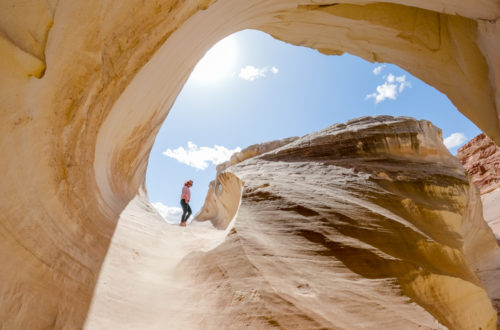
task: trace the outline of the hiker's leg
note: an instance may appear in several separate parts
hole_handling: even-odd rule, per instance
[[[183,210],[183,213],[181,218],[181,222],[185,222],[187,219],[186,220],[186,215],[188,211],[188,205],[183,198],[181,201],[181,206]]]
[[[187,216],[186,216],[184,221],[188,222],[187,221],[188,219],[192,213],[192,211],[189,204],[186,204],[187,208],[186,206],[187,212]]]

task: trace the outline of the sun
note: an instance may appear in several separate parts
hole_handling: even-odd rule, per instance
[[[197,64],[192,73],[190,78],[197,82],[204,83],[213,83],[227,77],[230,77],[232,72],[232,68],[235,62],[237,55],[237,44],[235,38],[232,36],[228,36],[214,45]]]

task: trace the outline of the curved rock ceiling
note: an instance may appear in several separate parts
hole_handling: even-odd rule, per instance
[[[500,144],[500,45],[499,1],[423,0],[377,2],[369,1],[211,0],[189,1],[128,1],[3,0],[0,13],[0,151],[3,159],[0,168],[4,178],[0,187],[1,208],[0,273],[0,317],[7,328],[81,327],[85,319],[97,277],[120,213],[143,185],[148,156],[156,134],[193,67],[211,45],[227,35],[246,28],[258,29],[286,42],[315,48],[326,54],[350,53],[372,61],[394,63],[446,94],[457,108],[495,141]]]

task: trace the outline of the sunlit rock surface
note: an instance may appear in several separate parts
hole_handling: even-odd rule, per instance
[[[144,180],[148,156],[157,133],[188,76],[198,61],[211,46],[227,35],[248,28],[258,29],[290,43],[314,48],[326,54],[350,53],[371,61],[394,63],[446,94],[458,109],[494,140],[500,144],[500,43],[500,4],[495,0],[466,1],[458,0],[390,0],[382,3],[362,0],[344,1],[244,0],[138,1],[2,0],[0,6],[0,146],[2,182],[0,186],[0,319],[3,327],[11,329],[80,328],[86,319],[99,273],[120,215],[129,202],[136,197]]]
[[[218,175],[216,179],[210,183],[207,195],[202,209],[193,217],[198,221],[204,221],[209,220],[215,228],[222,229],[226,229],[234,218],[239,207],[241,197],[243,182],[236,176],[230,173],[223,173],[225,174]]]
[[[458,150],[457,156],[467,171],[470,175],[472,180],[480,190],[483,207],[483,212],[484,218],[491,227],[497,238],[500,242],[500,148],[489,138],[483,134],[480,134]]]

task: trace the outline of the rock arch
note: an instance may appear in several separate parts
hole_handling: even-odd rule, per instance
[[[84,321],[97,276],[120,212],[139,190],[143,183],[149,151],[160,126],[193,67],[211,45],[227,35],[246,28],[259,29],[287,42],[315,48],[326,54],[351,53],[371,61],[390,62],[398,65],[445,93],[462,113],[500,144],[500,49],[498,45],[500,6],[496,0],[485,0],[474,3],[454,0],[429,1],[423,0],[392,1],[384,3],[359,0],[345,1],[293,1],[289,0],[257,1],[232,0],[168,1],[133,1],[109,2],[98,0],[76,2],[31,0],[20,3],[14,0],[6,0],[1,4],[0,25],[0,51],[2,55],[0,83],[1,152],[4,160],[0,166],[4,177],[1,187],[0,255],[2,262],[0,294],[0,317],[8,327],[79,327]]]

